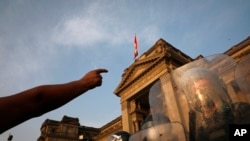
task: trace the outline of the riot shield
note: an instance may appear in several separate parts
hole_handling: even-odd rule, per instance
[[[183,125],[179,122],[173,121],[171,121],[166,112],[167,110],[166,106],[172,106],[170,102],[169,105],[168,105],[167,96],[163,89],[165,85],[166,81],[164,80],[159,80],[150,88],[149,95],[149,105],[150,103],[151,114],[146,118],[145,122],[142,127],[142,130],[134,134],[130,137],[129,141],[185,141],[186,139]]]
[[[235,72],[236,80],[236,81],[238,85],[242,91],[242,92],[246,94],[247,96],[248,101],[250,101],[250,86],[249,88],[250,84],[250,68],[249,64],[250,60],[250,54],[248,54],[245,58],[241,59],[243,60],[241,61],[237,64]]]
[[[187,98],[189,104],[193,110],[197,111],[201,111],[202,105],[206,104],[205,102],[211,101],[211,100],[219,102],[218,104],[222,104],[222,102],[230,103],[231,101],[226,89],[226,85],[231,82],[234,78],[234,73],[236,62],[232,58],[228,56],[223,54],[218,54],[220,55],[215,55],[200,59],[192,62],[181,67],[177,69],[172,73],[173,79],[177,85],[180,90],[183,91]]]
[[[228,126],[231,124],[249,124],[250,115],[249,96],[249,85],[243,85],[250,82],[245,78],[249,78],[249,67],[246,65],[242,65],[247,61],[244,61],[237,63],[230,57],[224,54],[218,54],[211,56],[207,57],[194,61],[179,68],[173,71],[172,75],[173,81],[177,86],[179,90],[183,92],[185,95],[191,111],[195,112],[195,118],[189,117],[189,122],[194,123],[189,129],[195,131],[189,131],[190,133],[194,133],[194,140],[198,141],[203,140],[214,141],[225,140],[225,141],[229,140]]]
[[[232,107],[235,112],[234,111],[235,119],[235,123],[238,124],[250,124],[250,105],[249,107],[250,99],[250,69],[249,65],[250,59],[250,54],[249,54],[238,63],[237,64],[235,71],[235,81],[236,79],[235,87],[237,95],[235,98],[237,101],[233,103],[233,107]]]
[[[153,126],[142,130],[136,133],[131,136],[130,135],[129,141],[185,141],[186,139],[184,132],[183,126],[181,124],[177,123],[163,123],[165,124],[161,124],[155,125]]]

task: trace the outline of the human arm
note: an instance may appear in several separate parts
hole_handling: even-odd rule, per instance
[[[102,78],[101,73],[108,72],[106,69],[97,69],[91,71],[84,75],[81,79],[62,84],[48,85],[43,85],[29,89],[19,93],[9,96],[0,98],[0,114],[1,112],[0,121],[0,133],[1,133],[25,121],[34,117],[37,117],[43,114],[58,108],[62,106],[77,97],[85,92],[98,86],[101,86],[102,82]]]

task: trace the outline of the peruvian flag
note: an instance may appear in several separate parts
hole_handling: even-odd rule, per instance
[[[134,60],[138,55],[138,42],[135,34],[134,41]]]

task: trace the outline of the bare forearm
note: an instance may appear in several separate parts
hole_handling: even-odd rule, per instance
[[[0,113],[2,114],[0,117],[0,133],[1,133],[31,118],[36,117],[60,107],[65,104],[87,91],[96,87],[101,86],[102,82],[102,76],[99,74],[109,72],[105,69],[98,69],[90,71],[86,74],[79,80],[63,84],[51,85],[44,85],[40,86],[9,96],[0,98]]]
[[[7,107],[1,110],[0,108],[1,113],[5,114],[1,114],[0,121],[1,125],[0,129],[0,133],[3,131],[8,129],[27,120],[31,118],[36,117],[53,110],[67,103],[78,96],[90,89],[87,87],[88,86],[83,84],[78,81],[75,81],[64,84],[52,85],[45,85],[36,87],[22,92],[18,94],[7,97],[1,99],[1,107]]]

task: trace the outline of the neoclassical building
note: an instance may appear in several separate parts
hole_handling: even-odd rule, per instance
[[[189,107],[183,99],[183,96],[177,93],[176,86],[171,79],[170,73],[174,70],[188,63],[203,57],[201,54],[195,58],[190,57],[167,42],[160,38],[149,50],[144,53],[137,59],[129,67],[125,69],[121,77],[121,81],[120,82],[114,91],[114,94],[120,98],[122,115],[111,121],[100,128],[81,126],[77,118],[65,117],[60,121],[46,120],[41,127],[41,135],[38,139],[38,141],[58,141],[71,140],[69,141],[83,140],[106,141],[109,136],[118,131],[123,130],[132,134],[140,130],[141,126],[145,119],[150,113],[149,96],[150,89],[156,81],[163,80],[167,82],[164,87],[169,93],[168,98],[172,106],[168,111],[169,118],[175,121],[181,122],[188,138],[188,134],[190,129],[189,125],[188,116]],[[250,53],[250,37],[247,37],[246,39],[225,51],[224,54],[231,56],[237,63],[243,58]]]

